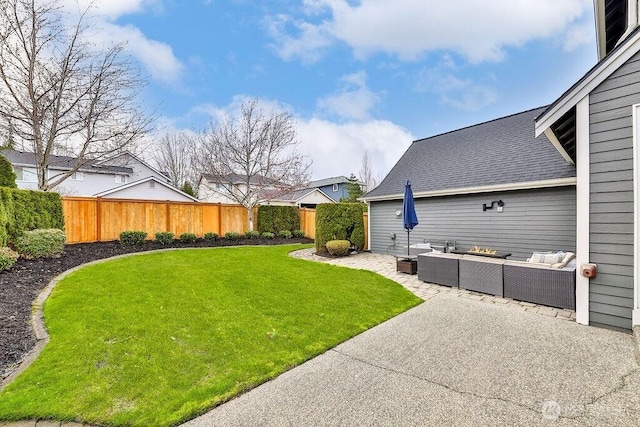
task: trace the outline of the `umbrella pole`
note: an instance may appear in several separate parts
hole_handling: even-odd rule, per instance
[[[407,255],[409,258],[410,254],[410,232],[411,231],[407,230],[407,243],[408,241],[407,248]]]

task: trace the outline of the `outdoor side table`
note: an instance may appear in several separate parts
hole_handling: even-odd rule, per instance
[[[411,256],[396,256],[397,272],[401,272],[413,275],[417,273],[417,260],[415,255]]]

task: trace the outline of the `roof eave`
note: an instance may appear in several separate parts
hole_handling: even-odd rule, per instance
[[[470,187],[453,189],[449,189],[421,192],[414,192],[414,199],[446,196],[472,194],[484,193],[502,191],[509,191],[559,187],[566,186],[572,186],[576,185],[577,181],[576,177],[570,177],[568,178],[562,178],[546,180],[507,184],[501,184],[486,186]],[[403,192],[397,194],[368,197],[362,197],[361,201],[368,202],[398,200],[403,200]]]
[[[566,92],[557,100],[540,116],[535,121],[535,136],[538,137],[548,129],[570,109],[576,106],[578,102],[590,93],[608,77],[640,50],[640,31],[635,31],[630,37],[623,42],[606,57],[584,75],[582,79]]]

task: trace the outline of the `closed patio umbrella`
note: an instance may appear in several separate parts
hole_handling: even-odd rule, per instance
[[[418,224],[418,220],[415,209],[415,205],[410,181],[406,180],[404,196],[403,201],[403,223],[404,227],[407,231],[407,237],[408,241],[407,250],[408,257],[410,253],[409,245],[410,247],[410,231]]]

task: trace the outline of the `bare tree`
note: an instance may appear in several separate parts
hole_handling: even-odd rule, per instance
[[[11,140],[15,148],[34,153],[36,165],[39,189],[46,191],[54,188],[92,159],[104,159],[134,144],[144,133],[150,122],[150,117],[143,114],[134,101],[144,83],[133,64],[124,56],[122,44],[100,49],[89,43],[86,31],[89,8],[85,10],[70,27],[62,14],[62,0],[0,0],[0,133]],[[46,175],[53,154],[66,154],[76,158],[69,170],[54,176]]]
[[[244,206],[248,211],[250,231],[254,228],[253,208],[261,202],[280,194],[299,188],[309,181],[311,162],[296,151],[297,145],[295,122],[288,112],[266,112],[259,99],[254,98],[243,102],[237,117],[223,115],[204,136],[198,155],[201,172],[208,174],[217,182],[223,184],[218,187],[222,194]]]
[[[374,177],[373,171],[370,158],[367,150],[365,150],[361,162],[361,168],[359,174],[360,181],[364,184],[365,188],[365,192],[371,191],[378,185],[379,181],[379,177]]]
[[[155,147],[152,155],[155,163],[162,172],[167,172],[173,186],[177,188],[184,188],[186,183],[193,187],[196,183],[197,178],[196,166],[194,162],[194,154],[196,147],[197,137],[194,133],[187,131],[176,131],[162,135]]]

